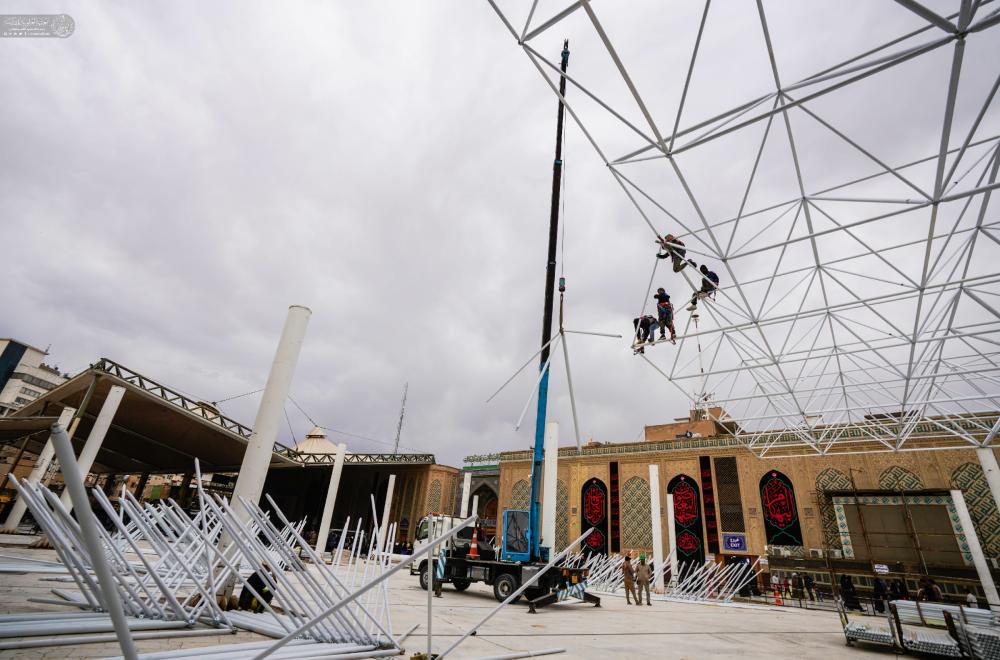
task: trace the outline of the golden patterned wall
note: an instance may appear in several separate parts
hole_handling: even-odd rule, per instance
[[[825,539],[823,500],[817,494],[828,480],[827,489],[841,489],[852,480],[859,490],[883,490],[887,484],[906,488],[918,483],[924,489],[949,490],[956,487],[964,489],[987,555],[1000,554],[1000,517],[973,469],[960,467],[968,464],[979,465],[974,449],[954,449],[931,451],[761,459],[747,451],[735,447],[643,452],[644,444],[622,445],[622,450],[602,455],[561,456],[558,470],[559,480],[565,483],[568,496],[568,539],[575,539],[580,533],[579,501],[582,484],[593,476],[609,483],[609,463],[613,460],[619,463],[620,483],[626,485],[635,478],[648,483],[650,463],[659,466],[663,540],[667,548],[666,503],[663,495],[667,483],[678,474],[699,475],[698,456],[735,456],[737,463],[749,555],[765,554],[765,538],[758,485],[762,476],[770,470],[777,470],[788,476],[794,487],[805,548],[823,548]],[[530,479],[530,461],[500,459],[500,510],[511,508],[511,497],[516,481]],[[632,549],[626,540],[634,540],[636,532],[627,522],[638,519],[626,512],[623,486],[622,547]],[[628,500],[638,503],[633,494]]]

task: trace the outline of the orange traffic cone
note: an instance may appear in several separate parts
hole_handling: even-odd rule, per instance
[[[468,558],[475,559],[479,559],[477,541],[478,527],[474,527],[473,533],[468,554]]]

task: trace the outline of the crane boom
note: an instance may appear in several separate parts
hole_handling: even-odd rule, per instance
[[[399,453],[398,451],[405,414],[405,410],[408,388],[408,381],[404,386],[404,390],[402,398],[400,414],[397,428],[397,432],[394,445],[393,454]]]
[[[529,507],[529,561],[547,560],[548,550],[540,547],[541,487],[542,467],[544,456],[544,431],[546,418],[549,369],[547,365],[552,328],[558,235],[560,190],[563,166],[562,155],[562,143],[565,108],[563,101],[566,93],[566,74],[570,52],[566,38],[561,56],[561,73],[559,87],[560,94],[557,117],[557,124],[550,213],[549,233],[543,315],[542,340],[542,351],[540,357],[540,370],[544,370],[539,385]]]

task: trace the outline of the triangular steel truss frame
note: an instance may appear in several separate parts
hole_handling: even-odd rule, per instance
[[[566,81],[584,94],[565,107],[655,238],[672,233],[686,243],[689,258],[711,265],[723,278],[717,300],[700,304],[700,328],[683,327],[676,346],[644,359],[707,415],[714,415],[757,456],[920,450],[961,446],[995,446],[1000,424],[1000,258],[990,257],[1000,245],[1000,218],[990,202],[1000,171],[1000,135],[980,134],[1000,112],[1000,57],[988,65],[991,84],[961,86],[967,44],[1000,40],[1000,9],[987,0],[958,0],[955,13],[943,16],[914,0],[899,0],[896,9],[918,19],[922,26],[791,83],[781,77],[763,0],[756,1],[756,18],[742,28],[760,32],[775,89],[701,121],[687,123],[684,111],[704,35],[723,12],[706,0],[681,94],[665,120],[641,90],[598,16],[599,3],[577,0],[546,19],[533,0],[524,22],[487,0],[515,41],[558,97],[559,66],[532,47],[538,37],[574,19],[574,50],[603,51],[617,75],[617,98],[595,93],[584,84],[587,72],[568,72]],[[929,132],[940,147],[922,159],[900,162],[881,156],[825,117],[819,101],[912,62],[916,65],[931,56],[948,59],[949,71],[938,88],[926,81],[926,98],[944,109]],[[746,157],[746,184],[736,216],[714,218],[690,182],[694,168],[683,169],[685,157],[754,130],[756,157]],[[837,170],[838,185],[812,186],[800,162],[804,147],[795,140],[804,121],[870,166]],[[761,163],[774,155],[766,149],[769,140],[779,140],[790,163],[786,198],[758,209],[747,203]],[[597,137],[612,125],[636,145],[615,158]],[[962,126],[955,119],[960,92],[976,106]],[[879,115],[877,107],[866,107],[870,123],[907,121],[907,117]],[[697,289],[699,276],[690,267],[671,280]],[[639,173],[657,167],[662,184],[646,184]],[[872,185],[906,193],[886,198],[871,194]],[[664,202],[663,186],[677,190],[674,202]],[[685,76],[685,70],[657,71],[659,76]],[[589,26],[585,35],[579,34],[581,16]],[[913,221],[909,231],[899,231],[900,223]],[[636,21],[636,33],[649,29]]]

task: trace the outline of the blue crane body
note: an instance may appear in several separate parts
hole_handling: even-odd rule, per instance
[[[528,580],[535,579],[535,583],[524,591],[530,610],[557,602],[572,593],[574,597],[600,607],[600,599],[583,590],[589,572],[586,568],[557,567],[539,574],[549,560],[552,549],[541,545],[540,540],[542,474],[544,457],[544,432],[546,419],[549,376],[549,359],[556,276],[560,188],[563,168],[562,145],[566,83],[569,49],[566,39],[561,57],[560,93],[550,215],[539,382],[528,511],[506,509],[503,513],[503,535],[500,554],[495,552],[478,526],[464,530],[443,549],[443,562],[439,563],[436,572],[426,560],[410,569],[419,573],[421,586],[428,589],[433,584],[451,584],[457,591],[464,591],[474,582],[483,582],[492,586],[497,601],[503,601]],[[433,513],[420,521],[415,538],[415,546],[432,538],[435,526],[451,524],[452,517]],[[564,283],[560,277],[559,290],[564,291]]]

